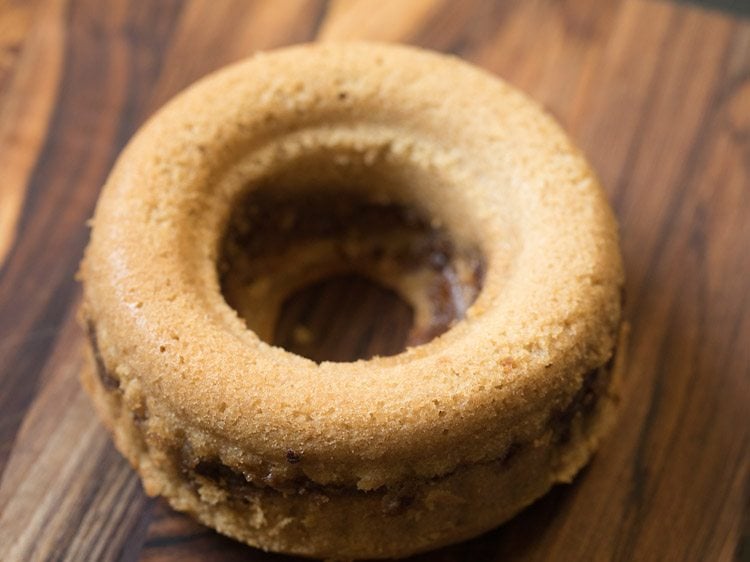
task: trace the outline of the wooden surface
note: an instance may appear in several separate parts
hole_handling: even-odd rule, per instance
[[[543,0],[505,2],[429,0],[343,1],[150,0],[138,2],[85,0],[0,0],[0,560],[286,560],[233,543],[169,510],[162,501],[146,499],[133,472],[116,453],[77,383],[82,335],[75,318],[80,288],[73,279],[88,234],[85,222],[116,155],[139,124],[164,101],[203,74],[257,50],[319,38],[371,38],[402,41],[455,53],[507,79],[546,105],[584,149],[601,176],[621,222],[632,342],[620,423],[573,486],[559,487],[507,525],[478,539],[425,556],[421,560],[748,560],[750,427],[750,21],[681,4],[655,1]]]

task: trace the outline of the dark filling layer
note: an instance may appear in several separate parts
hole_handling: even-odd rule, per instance
[[[406,344],[411,346],[426,342],[443,333],[464,316],[480,291],[484,275],[484,265],[478,249],[458,247],[443,228],[414,209],[393,203],[366,200],[346,192],[307,192],[284,197],[261,190],[252,193],[236,207],[229,222],[218,266],[222,290],[227,302],[245,318],[249,327],[256,329],[255,309],[264,303],[263,287],[279,290],[315,281],[328,275],[354,273],[371,278],[393,289],[414,306],[416,313]]]
[[[181,465],[182,473],[196,486],[200,485],[198,477],[205,478],[226,491],[235,499],[245,501],[261,492],[281,493],[285,495],[313,495],[319,501],[327,501],[330,496],[370,494],[377,493],[382,495],[382,510],[385,515],[398,515],[416,500],[415,491],[424,481],[407,482],[397,487],[364,492],[354,487],[323,485],[318,484],[301,474],[294,479],[278,480],[271,469],[262,474],[255,470],[244,471],[229,467],[216,458],[192,460],[189,452],[183,450]],[[550,417],[549,426],[553,433],[553,442],[562,445],[569,441],[576,420],[583,420],[592,415],[601,397],[606,394],[611,379],[613,360],[586,374],[581,387],[565,408]],[[488,462],[505,466],[510,464],[515,457],[527,447],[529,443],[513,442],[500,457]],[[286,452],[287,462],[295,465],[303,461],[303,455],[290,450]],[[430,480],[439,480],[468,467],[460,466],[450,473]]]
[[[216,458],[201,460],[196,463],[183,459],[181,466],[182,473],[196,490],[201,484],[201,479],[205,479],[228,493],[231,501],[247,502],[260,494],[269,493],[278,493],[288,496],[306,496],[319,503],[328,502],[331,497],[347,496],[380,495],[381,510],[384,515],[394,516],[402,513],[416,501],[418,487],[427,481],[407,481],[394,487],[388,487],[366,492],[350,486],[321,485],[303,476],[277,483],[270,473],[260,483],[242,471],[229,467]],[[525,447],[519,443],[513,443],[501,457],[490,462],[506,466]],[[436,481],[451,475],[464,467],[459,467],[450,474],[427,480]]]
[[[86,330],[94,359],[96,370],[98,377],[105,389],[110,390],[119,390],[119,379],[111,374],[107,369],[100,351],[95,325],[90,319],[86,323]]]
[[[180,470],[193,486],[198,487],[202,478],[227,491],[234,500],[247,501],[259,493],[280,493],[286,495],[308,495],[315,501],[326,502],[333,496],[377,493],[382,495],[381,503],[383,514],[398,515],[415,501],[414,490],[421,481],[407,482],[395,488],[363,492],[354,487],[317,484],[302,474],[300,466],[304,461],[303,453],[289,449],[284,454],[289,467],[295,467],[299,475],[290,479],[285,471],[275,471],[270,465],[243,470],[228,466],[216,457],[197,459],[186,441],[181,449],[173,452]],[[553,442],[563,445],[569,441],[576,420],[584,420],[594,412],[599,401],[606,393],[609,386],[617,350],[615,348],[611,359],[605,364],[588,372],[584,377],[580,388],[568,404],[550,417],[549,426],[553,433]],[[94,322],[87,321],[87,333],[95,361],[98,378],[105,389],[111,392],[121,393],[118,379],[109,372],[104,363],[99,349]],[[514,441],[501,457],[487,462],[508,465],[528,444]],[[143,412],[133,413],[134,418],[140,425],[148,419],[144,408]],[[451,473],[434,479],[444,478],[466,467],[459,466]]]
[[[600,367],[590,371],[585,375],[581,386],[567,406],[561,410],[553,414],[550,419],[550,425],[555,431],[555,441],[559,443],[567,443],[571,437],[571,429],[576,418],[589,416],[594,410],[601,396],[606,394],[610,381],[616,355],[616,348],[608,362]]]

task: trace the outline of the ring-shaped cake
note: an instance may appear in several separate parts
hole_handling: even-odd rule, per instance
[[[505,521],[558,482],[568,482],[587,461],[613,416],[622,359],[620,340],[623,277],[616,223],[595,175],[556,123],[528,98],[496,78],[454,58],[405,47],[358,43],[303,45],[258,55],[205,78],[169,103],[140,130],[121,155],[101,194],[81,272],[84,288],[82,315],[90,340],[90,366],[83,374],[84,383],[119,448],[140,474],[148,494],[165,496],[173,507],[238,540],[273,551],[334,558],[399,557],[477,535]],[[408,348],[396,355],[349,362],[313,361],[273,345],[273,332],[283,300],[300,287],[344,270],[375,278],[401,295],[415,310]]]

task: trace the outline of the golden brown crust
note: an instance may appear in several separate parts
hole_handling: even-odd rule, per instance
[[[169,104],[140,131],[121,156],[102,193],[82,270],[85,316],[95,336],[93,361],[106,376],[101,381],[87,373],[85,383],[120,448],[139,471],[148,490],[231,536],[268,549],[318,556],[400,556],[477,534],[500,523],[547,490],[555,481],[568,481],[587,460],[612,414],[612,384],[599,390],[597,405],[564,442],[552,440],[550,420],[578,397],[588,374],[611,360],[620,323],[623,274],[614,219],[592,171],[556,124],[532,102],[500,81],[455,59],[409,48],[371,44],[305,45],[257,56],[204,79]],[[315,363],[262,342],[223,299],[216,267],[221,238],[232,204],[245,191],[313,166],[321,179],[335,182],[343,165],[354,189],[367,190],[363,177],[374,178],[378,196],[421,207],[447,228],[460,244],[477,245],[485,259],[484,287],[462,321],[435,340],[392,357],[349,363]],[[214,459],[252,481],[268,477],[280,486],[301,478],[322,488],[355,490],[321,502],[274,489],[239,504],[228,502],[220,476],[212,482],[185,473],[174,459]],[[420,495],[444,500],[421,500],[395,516],[373,508],[388,492],[417,481]],[[518,443],[530,444],[505,467],[501,459]],[[345,521],[351,529],[344,540],[340,527]],[[373,541],[379,532],[390,541]]]

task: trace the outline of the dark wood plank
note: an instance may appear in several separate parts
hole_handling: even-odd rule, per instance
[[[567,127],[597,169],[620,217],[628,280],[628,313],[632,323],[631,356],[620,423],[574,486],[560,487],[506,525],[472,541],[423,556],[421,560],[726,560],[748,554],[750,431],[746,410],[750,399],[750,144],[750,21],[669,2],[576,0],[520,2],[417,0],[413,2],[356,0],[275,2],[234,0],[152,0],[146,1],[40,0],[0,3],[0,341],[0,560],[285,560],[227,540],[143,494],[136,477],[113,448],[78,385],[81,337],[75,318],[79,289],[72,279],[88,234],[84,224],[113,160],[133,131],[161,104],[196,78],[255,51],[304,40],[362,38],[405,41],[457,54],[507,78],[542,102]],[[340,281],[310,289],[292,305],[277,340],[293,348],[294,326],[305,317],[325,326],[324,352],[352,356],[391,348],[368,309],[392,310],[391,322],[405,327],[409,315],[387,306],[394,299],[355,282],[346,284],[348,295],[364,304],[353,332],[331,316],[327,291],[341,292]]]
[[[351,274],[333,276],[291,294],[281,308],[273,343],[296,354],[318,361],[354,361],[378,356],[389,356],[397,354],[406,348],[409,330],[413,321],[413,309],[393,291],[361,276]]]

